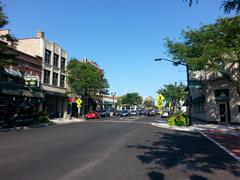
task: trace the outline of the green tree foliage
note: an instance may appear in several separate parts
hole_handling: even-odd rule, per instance
[[[231,18],[219,18],[215,24],[205,25],[202,26],[198,29],[188,29],[187,31],[183,31],[182,36],[182,41],[169,40],[168,38],[166,41],[166,46],[169,52],[175,60],[183,62],[188,64],[191,70],[205,70],[209,72],[218,72],[235,87],[240,96],[240,17],[238,16]]]
[[[122,96],[121,101],[122,104],[127,105],[140,105],[142,102],[142,98],[139,94],[134,92],[135,93],[127,93],[126,95]]]
[[[143,105],[147,108],[152,109],[150,108],[155,108],[156,107],[153,100],[151,99],[146,99],[145,101],[144,99]]]
[[[236,14],[239,14],[240,12],[240,0],[223,0],[221,6],[220,4],[220,8],[223,8],[225,13],[229,14],[230,13],[233,11],[235,11]],[[191,6],[194,1],[197,3],[198,3],[198,0],[184,0],[188,2],[189,2],[189,6]]]
[[[93,96],[97,94],[108,94],[108,90],[109,86],[107,79],[105,79],[104,74],[103,72],[93,65],[92,64],[79,61],[76,59],[72,59],[69,61],[68,68],[68,79],[72,87],[77,94],[84,96],[87,94]]]
[[[168,84],[163,86],[165,87],[157,91],[158,94],[162,94],[165,98],[165,100],[167,103],[171,103],[170,102],[175,106],[179,107],[181,105],[180,103],[185,100],[187,96],[187,92],[185,91],[186,87],[184,84],[180,83],[179,86],[176,82],[175,84]]]
[[[13,36],[9,34],[5,34],[7,35],[0,35],[0,66],[4,66],[4,65],[13,63],[14,55],[12,55],[6,54],[6,49],[9,47],[7,46],[14,47],[16,45],[17,41]],[[8,19],[4,12],[3,7],[0,1],[0,28],[4,28],[8,23]],[[7,42],[9,43],[6,43]]]
[[[118,97],[117,100],[117,105],[119,106],[123,105],[122,102],[122,97]]]

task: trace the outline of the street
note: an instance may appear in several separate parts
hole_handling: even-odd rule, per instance
[[[32,129],[16,132],[0,132],[0,179],[5,180],[54,180],[52,179],[65,180],[134,180],[186,179],[198,180],[217,179],[225,179],[232,180],[240,178],[240,164],[226,153],[199,133],[193,133],[169,130],[158,128],[153,126],[148,122],[155,122],[159,116],[150,117],[124,118],[114,117],[95,120],[89,120],[85,122],[61,125],[55,125],[44,128]]]

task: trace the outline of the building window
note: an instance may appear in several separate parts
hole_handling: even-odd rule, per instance
[[[238,105],[238,113],[240,113],[240,105]]]
[[[61,58],[61,69],[65,69],[65,65],[66,59],[62,57]]]
[[[50,76],[50,71],[46,70],[44,70],[44,82],[45,84],[49,84]]]
[[[45,63],[51,64],[50,63],[51,55],[51,51],[50,51],[46,49],[45,50]]]
[[[53,85],[56,86],[58,85],[58,74],[57,73],[53,73]]]
[[[64,81],[65,83],[65,76],[61,75],[60,80],[60,87],[64,87],[65,85]]]
[[[59,61],[58,58],[59,60],[59,55],[54,53],[54,58],[53,65],[57,67],[58,67],[58,63]]]

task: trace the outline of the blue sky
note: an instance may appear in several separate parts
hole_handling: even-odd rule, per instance
[[[156,96],[156,91],[165,84],[183,81],[186,84],[186,75],[184,67],[175,67],[171,64],[167,62],[154,62],[154,59],[159,57],[170,58],[164,46],[164,38],[168,37],[172,39],[180,37],[181,31],[187,27],[195,28],[199,27],[200,23],[206,24],[212,23],[219,17],[224,17],[223,10],[219,8],[221,0],[199,0],[199,4],[188,7],[187,3],[181,0],[80,0],[1,0],[5,6],[5,10],[10,22],[6,28],[10,28],[12,33],[18,38],[33,37],[37,31],[41,30],[45,32],[47,39],[51,40],[59,44],[68,51],[69,57],[83,58],[84,57],[96,61],[105,71],[106,77],[109,81],[110,85],[110,92],[116,92],[118,96],[130,92],[137,92],[141,95],[146,96]]]

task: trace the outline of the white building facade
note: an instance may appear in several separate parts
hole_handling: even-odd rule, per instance
[[[34,56],[38,56],[42,57],[42,74],[41,81],[42,87],[45,92],[45,107],[50,117],[65,117],[67,114],[68,105],[67,96],[66,69],[67,65],[68,55],[66,51],[60,46],[54,42],[45,39],[45,35],[44,32],[38,32],[34,38],[19,39],[18,41],[17,50],[21,51]]]
[[[191,72],[191,80],[195,80],[200,82],[201,86],[198,88],[190,88],[191,100],[191,111],[192,109],[191,116],[194,118],[203,120],[208,122],[221,123],[240,124],[240,98],[235,87],[231,83],[225,79],[218,73],[202,71],[196,72]]]

